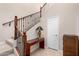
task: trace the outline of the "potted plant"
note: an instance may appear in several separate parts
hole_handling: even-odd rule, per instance
[[[41,39],[41,31],[44,29],[40,26],[39,25],[36,29],[36,31],[39,39],[40,37]]]

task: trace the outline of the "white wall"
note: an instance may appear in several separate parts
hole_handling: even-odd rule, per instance
[[[79,37],[79,16],[78,14],[76,21],[77,19],[76,24],[76,32]]]
[[[47,32],[47,24],[46,26],[47,22],[47,19],[53,16],[55,16],[59,17],[59,41],[60,39],[59,44],[60,42],[59,46],[61,50],[63,47],[63,35],[66,34],[75,34],[76,36],[76,18],[79,12],[78,13],[79,8],[79,4],[74,4],[68,3],[70,4],[64,3],[66,4],[58,3],[56,4],[48,4],[43,8],[42,12],[41,25],[43,25],[44,31],[44,35],[47,40],[47,34],[46,36]]]
[[[27,40],[31,40],[32,39],[37,38],[36,28],[39,26],[40,26],[40,22],[38,23],[29,30],[27,32]]]
[[[41,3],[35,4],[31,3],[33,4],[29,3],[26,4],[22,3],[24,4],[20,3],[22,4],[0,4],[0,42],[1,42],[7,39],[11,39],[11,37],[14,37],[14,22],[11,23],[11,26],[8,25],[10,24],[8,24],[4,26],[1,25],[6,22],[14,19],[14,16],[18,16],[18,19],[20,16],[20,18],[28,15],[36,12],[40,10],[40,7]],[[39,23],[37,24],[27,32],[27,39],[29,40],[33,39],[37,37],[35,29],[41,24]],[[38,48],[38,44],[35,45],[31,47],[31,52],[32,52]],[[14,48],[16,45],[16,41],[13,43],[15,43]]]
[[[40,3],[36,4],[30,3],[15,3],[11,4],[13,3],[7,3],[9,4],[5,3],[4,4],[0,4],[0,42],[6,40],[4,39],[8,39],[11,38],[14,34],[13,35],[14,32],[13,27],[14,29],[13,24],[9,27],[8,25],[4,26],[1,25],[6,22],[14,19],[14,16],[18,16],[18,18],[21,17],[28,15],[32,13],[34,13],[40,10]]]
[[[75,3],[76,4],[62,4],[58,3],[56,4],[52,3],[54,4],[48,4],[44,7],[42,11],[44,12],[42,12],[41,25],[43,28],[44,29],[43,32],[45,39],[47,39],[47,34],[46,36],[47,32],[47,19],[53,16],[58,16],[60,20],[60,29],[59,27],[60,37],[59,35],[60,39],[60,49],[62,49],[63,45],[62,43],[64,42],[62,42],[63,34],[77,34],[75,33],[79,34],[79,29],[78,31],[79,27],[78,26],[79,22],[76,22],[79,21],[78,19],[79,13],[79,4]],[[7,26],[7,25],[3,27],[2,24],[3,23],[7,22],[5,21],[13,20],[15,15],[19,17],[22,17],[27,15],[31,13],[33,13],[39,10],[39,8],[40,4],[26,4],[22,3],[24,4],[0,4],[0,42],[6,39],[9,39],[12,35],[13,37],[13,25],[10,27]],[[29,34],[29,36],[31,36],[36,32],[32,33],[31,31],[32,35]],[[33,37],[30,38],[28,36],[28,39],[32,39]],[[77,21],[76,20],[77,18]],[[34,37],[35,38],[35,35]]]

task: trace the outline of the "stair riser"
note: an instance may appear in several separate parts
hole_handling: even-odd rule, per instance
[[[5,56],[9,55],[13,53],[13,49],[6,51],[2,53],[0,53],[0,56]]]
[[[13,47],[13,44],[8,41],[5,42],[12,47]]]

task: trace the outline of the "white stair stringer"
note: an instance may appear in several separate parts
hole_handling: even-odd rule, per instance
[[[5,42],[4,41],[1,45],[0,43],[0,56],[7,56],[13,53],[14,53],[14,51],[12,47]]]

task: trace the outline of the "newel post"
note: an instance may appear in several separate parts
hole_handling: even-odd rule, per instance
[[[17,28],[17,23],[18,21],[17,16],[15,16],[14,21],[14,40],[16,40],[17,36],[17,29],[16,26]]]
[[[23,53],[25,57],[26,53],[26,50],[27,38],[26,32],[23,32],[23,36],[22,39],[23,37],[24,49],[24,53]]]

